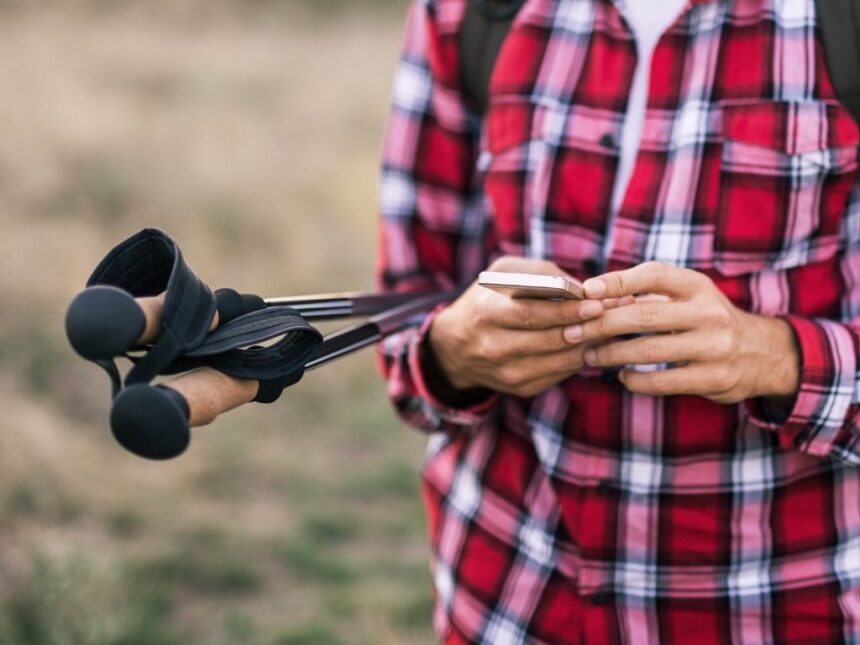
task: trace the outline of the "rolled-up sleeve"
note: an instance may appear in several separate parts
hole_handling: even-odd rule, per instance
[[[798,349],[800,374],[798,391],[793,401],[783,406],[760,400],[749,403],[752,423],[777,432],[782,447],[799,449],[811,455],[831,458],[860,466],[860,374],[858,370],[860,351],[860,185],[854,191],[842,226],[846,242],[840,261],[844,290],[841,320],[791,316],[785,318],[793,330]]]
[[[378,286],[385,291],[417,292],[464,287],[487,265],[491,235],[490,225],[476,171],[481,121],[462,98],[459,78],[457,37],[463,4],[441,0],[416,0],[411,8],[395,84],[385,138],[379,189],[381,228],[377,270]],[[439,309],[415,320],[414,326],[385,340],[379,347],[379,368],[388,383],[388,393],[399,415],[410,425],[425,431],[449,431],[478,425],[489,418],[494,407],[495,396],[465,410],[445,406],[431,394],[423,367],[423,344]]]

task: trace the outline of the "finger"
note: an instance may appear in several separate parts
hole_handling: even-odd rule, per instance
[[[615,298],[646,293],[654,293],[682,297],[693,295],[700,289],[707,279],[703,274],[687,269],[680,268],[657,262],[647,262],[626,270],[613,272],[588,280],[583,284],[588,298]]]
[[[135,299],[135,301],[143,312],[145,320],[145,325],[144,330],[136,342],[136,346],[142,346],[152,344],[159,339],[163,332],[163,313],[166,295],[166,291],[161,294],[151,297],[140,297]],[[210,325],[210,331],[218,327],[219,320],[217,310]]]
[[[709,368],[701,365],[696,365],[649,372],[639,372],[629,369],[621,370],[619,378],[625,388],[634,393],[653,396],[692,395],[708,395],[711,388],[710,383]]]
[[[586,364],[593,367],[614,367],[626,365],[644,365],[660,363],[672,363],[703,360],[706,350],[699,334],[688,334],[669,335],[663,334],[638,338],[632,340],[613,342],[593,347],[585,352],[584,359]]]
[[[654,302],[671,302],[671,297],[661,294],[642,294],[634,297],[634,301],[639,303]]]
[[[571,344],[567,340],[565,334],[565,327],[556,327],[545,330],[533,331],[515,330],[500,328],[482,337],[479,342],[479,350],[482,356],[489,361],[499,363],[515,358],[526,357],[554,353],[571,349]]]
[[[636,298],[630,296],[626,296],[622,298],[612,298],[601,300],[604,310],[609,310],[630,305],[636,303]]]
[[[137,346],[152,344],[161,336],[163,329],[162,317],[166,292],[157,296],[136,298],[136,302],[143,312],[145,320],[145,325],[144,330],[136,342]],[[213,319],[213,327],[218,324]]]
[[[222,414],[252,401],[257,395],[259,388],[259,381],[234,378],[210,368],[202,368],[171,379],[166,385],[183,396],[189,408],[189,426],[194,427],[208,425]]]
[[[492,322],[501,327],[520,330],[542,330],[570,325],[599,317],[605,309],[599,300],[561,300],[515,299],[497,294],[492,294],[501,298],[490,316]]]
[[[582,349],[577,349],[536,356],[525,357],[513,360],[499,368],[493,369],[492,379],[496,382],[491,384],[492,388],[508,392],[517,392],[527,385],[541,380],[567,376],[579,370],[584,366]]]
[[[210,368],[202,368],[169,381],[166,385],[156,387],[146,384],[133,384],[126,388],[114,399],[110,420],[112,433],[119,443],[132,452],[142,457],[161,460],[176,457],[187,448],[190,437],[190,428],[208,424],[221,414],[255,399],[259,388],[257,381],[235,379]]]
[[[667,302],[638,303],[606,311],[596,319],[572,326],[565,330],[565,336],[569,342],[579,342],[606,339],[621,335],[679,331],[694,329],[700,324],[701,312],[687,303]]]

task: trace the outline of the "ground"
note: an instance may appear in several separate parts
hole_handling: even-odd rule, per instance
[[[185,0],[168,3],[69,0],[34,4],[4,0],[0,10],[0,347],[0,643],[14,645],[140,645],[152,643],[431,643],[429,576],[417,476],[425,439],[395,421],[369,351],[311,374],[273,406],[249,406],[196,433],[189,453],[172,463],[146,463],[116,447],[107,430],[108,382],[98,369],[74,356],[63,338],[62,313],[95,264],[111,246],[144,226],[161,226],[179,241],[189,262],[210,284],[273,295],[371,288],[376,240],[376,165],[406,2],[347,3],[292,0]]]

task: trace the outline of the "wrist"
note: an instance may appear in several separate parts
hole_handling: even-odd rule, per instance
[[[451,319],[452,313],[449,307],[440,312],[427,331],[422,348],[422,363],[426,362],[429,367],[433,368],[436,377],[443,381],[446,386],[458,390],[466,390],[477,386],[466,379],[456,363],[456,358],[462,354],[455,335],[448,330],[458,329],[458,322]]]
[[[444,310],[432,324],[420,346],[419,351],[420,362],[426,386],[432,396],[441,404],[454,408],[466,408],[485,402],[493,393],[488,389],[473,385],[456,375],[457,369],[445,364],[440,359],[440,355],[446,355],[439,339],[440,330],[437,326],[444,313]]]
[[[764,349],[764,357],[756,379],[757,387],[756,396],[777,399],[793,399],[796,395],[800,379],[800,354],[794,332],[788,322],[780,318],[760,316],[755,316],[759,332],[756,336],[759,347]]]

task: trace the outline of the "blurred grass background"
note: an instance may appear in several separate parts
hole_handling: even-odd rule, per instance
[[[158,3],[130,0],[0,0],[0,404],[0,642],[4,645],[126,645],[190,643],[302,644],[431,642],[429,579],[417,474],[424,440],[395,421],[369,351],[312,374],[273,406],[249,406],[196,433],[191,451],[173,463],[145,463],[116,447],[107,429],[108,385],[101,371],[73,356],[61,331],[65,307],[107,249],[145,225],[163,227],[179,241],[190,264],[211,284],[271,295],[371,288],[375,247],[377,158],[406,7],[406,0],[174,0]]]

